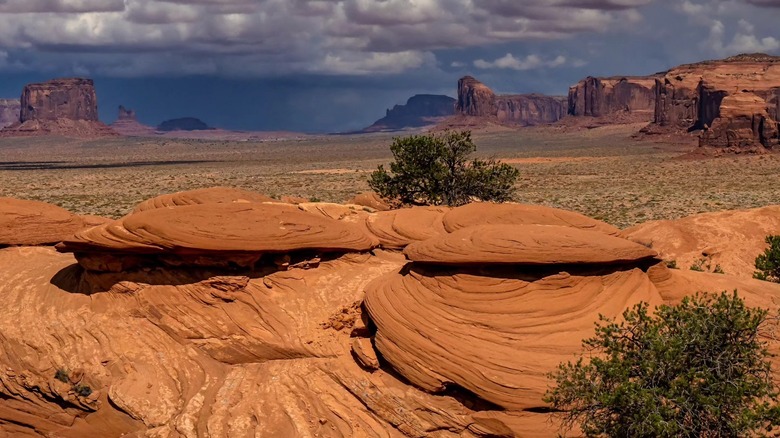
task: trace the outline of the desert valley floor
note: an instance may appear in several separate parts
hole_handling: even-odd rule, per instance
[[[221,185],[247,189],[274,197],[289,196],[340,203],[367,189],[367,176],[378,164],[390,162],[391,134],[314,136],[286,140],[255,142],[129,138],[78,140],[59,138],[0,138],[0,196],[37,200],[53,203],[77,213],[121,217],[143,200],[164,193]],[[517,201],[573,210],[622,228],[649,220],[677,218],[701,212],[749,208],[780,203],[780,188],[771,181],[780,171],[780,158],[777,154],[733,156],[710,159],[694,159],[684,156],[696,139],[685,145],[661,139],[638,141],[631,137],[642,125],[604,126],[596,129],[536,128],[475,133],[477,155],[499,157],[521,169]]]

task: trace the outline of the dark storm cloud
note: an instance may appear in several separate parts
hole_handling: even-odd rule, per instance
[[[123,0],[4,0],[0,2],[0,13],[77,13],[100,12],[115,12],[124,10],[124,4]]]

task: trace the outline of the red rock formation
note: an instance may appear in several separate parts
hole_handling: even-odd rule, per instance
[[[0,128],[5,128],[3,127],[9,126],[19,121],[20,113],[21,108],[19,99],[0,99]]]
[[[135,111],[120,105],[118,111],[118,118],[110,125],[112,129],[122,135],[131,136],[151,136],[155,134],[155,129],[151,127],[142,124],[137,121]]]
[[[568,114],[575,116],[605,117],[618,113],[630,114],[632,119],[639,121],[652,121],[655,104],[655,76],[646,77],[610,77],[604,78],[588,77],[569,89],[568,102]]]
[[[93,217],[84,217],[76,215],[60,207],[42,202],[9,198],[0,198],[0,247],[24,245],[28,246],[37,245],[55,244],[70,237],[77,232],[108,221],[108,219]]]
[[[497,95],[488,87],[471,76],[465,76],[458,81],[458,99],[456,107],[456,113],[467,116],[484,118],[488,120],[494,120],[500,123],[524,126],[557,122],[565,115],[565,98],[556,96],[549,96],[537,94],[519,95]]]
[[[556,417],[546,413],[542,397],[558,364],[582,352],[581,339],[591,336],[599,314],[614,318],[640,300],[650,304],[673,303],[698,291],[739,290],[747,305],[777,311],[780,284],[648,265],[652,249],[596,231],[598,222],[563,212],[481,204],[474,210],[451,210],[442,217],[431,208],[411,208],[395,216],[385,214],[373,224],[409,240],[434,236],[410,246],[411,264],[399,253],[348,243],[363,240],[356,225],[372,213],[334,204],[310,203],[298,205],[244,203],[246,195],[217,190],[158,198],[154,209],[134,213],[108,227],[79,232],[70,242],[94,253],[93,263],[76,265],[73,255],[42,247],[16,247],[0,249],[0,291],[4,306],[0,316],[0,436],[114,437],[119,436],[299,437],[556,437]],[[224,251],[319,250],[324,246],[334,251],[325,258],[292,264],[282,253],[273,255],[284,269],[241,269],[231,265]],[[177,255],[199,263],[193,267],[162,262],[140,267],[124,265],[144,243],[155,247],[156,256],[169,262]],[[211,202],[221,192],[225,202],[178,206],[176,201]],[[776,332],[766,333],[771,353],[779,352]],[[662,233],[653,243],[660,248],[674,248]],[[202,263],[207,252],[219,253],[215,265]],[[480,225],[478,211],[487,223],[541,224],[535,225]],[[461,227],[450,235],[441,229],[444,224]],[[58,227],[56,222],[36,222],[40,228]],[[98,272],[102,264],[120,268],[111,272]],[[416,214],[426,221],[415,230]],[[728,246],[733,234],[718,244]]]
[[[97,99],[93,81],[89,79],[75,78],[57,79],[41,83],[29,84],[24,87],[21,98],[21,109],[19,122],[4,129],[4,135],[47,135],[51,134],[81,137],[89,137],[117,135],[114,131],[98,121]]]
[[[740,150],[760,148],[771,148],[780,144],[778,133],[778,115],[780,111],[780,57],[758,54],[740,55],[722,60],[708,61],[680,66],[672,69],[656,81],[656,104],[654,121],[657,126],[675,130],[705,130],[700,141],[700,146],[710,146]]]

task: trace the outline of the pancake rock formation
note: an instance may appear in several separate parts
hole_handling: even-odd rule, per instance
[[[464,116],[477,117],[495,121],[499,123],[523,126],[554,123],[566,115],[566,99],[563,97],[534,94],[520,95],[496,95],[491,89],[471,76],[465,76],[458,81],[458,98],[456,108],[456,113]]]
[[[568,100],[568,114],[574,116],[609,117],[613,122],[616,115],[624,116],[621,121],[649,122],[653,120],[655,105],[655,85],[656,79],[653,75],[645,77],[587,77],[569,89]]]
[[[19,246],[0,248],[0,290],[4,306],[0,318],[0,436],[61,437],[358,437],[473,438],[547,437],[558,435],[557,417],[547,414],[542,396],[549,384],[546,374],[581,351],[580,339],[591,336],[597,315],[616,316],[636,302],[673,303],[699,290],[737,290],[749,305],[777,311],[780,285],[732,276],[668,269],[647,246],[615,236],[610,226],[574,213],[534,206],[484,204],[456,208],[420,207],[378,213],[352,205],[308,202],[295,205],[259,201],[263,196],[225,187],[162,195],[121,219],[91,229],[77,229],[57,247]],[[29,219],[3,226],[22,234]],[[58,216],[37,226],[58,228]],[[376,248],[382,241],[406,252]],[[774,339],[769,351],[780,352]]]
[[[120,105],[118,109],[118,114],[117,118],[110,126],[113,130],[122,135],[129,136],[152,136],[155,132],[154,128],[142,124],[137,121],[135,110],[125,108],[124,106]]]
[[[735,151],[776,147],[780,142],[778,124],[780,109],[780,57],[758,54],[744,54],[720,60],[684,65],[672,69],[656,81],[656,102],[654,120],[657,126],[681,130],[704,130],[700,138],[700,145],[730,149]]]
[[[0,129],[18,122],[20,117],[21,108],[20,99],[0,99]]]
[[[200,204],[227,203],[252,203],[279,202],[272,198],[255,192],[228,187],[211,187],[205,188],[166,194],[143,201],[135,207],[134,212],[138,212],[160,208]]]
[[[443,118],[454,114],[456,100],[448,96],[442,95],[419,94],[409,98],[405,105],[395,105],[392,109],[388,109],[385,116],[377,121],[369,127],[364,129],[363,132],[372,132],[391,131],[434,125],[443,120]]]
[[[0,248],[8,246],[28,246],[52,244],[58,243],[70,237],[77,232],[108,221],[103,218],[78,216],[60,207],[42,202],[9,198],[0,198]]]
[[[755,270],[755,258],[766,249],[765,236],[780,234],[780,206],[768,206],[756,209],[727,211],[699,214],[674,220],[651,221],[623,230],[621,236],[651,247],[659,252],[659,256],[669,261],[674,260],[680,269],[687,269],[694,264],[705,270],[712,271],[718,266],[729,275],[745,278],[751,278]]]
[[[80,137],[110,136],[117,134],[98,120],[97,98],[93,81],[89,79],[77,78],[56,79],[41,83],[28,84],[24,87],[20,101],[21,107],[19,121],[5,128],[2,132],[8,135],[60,135]]]

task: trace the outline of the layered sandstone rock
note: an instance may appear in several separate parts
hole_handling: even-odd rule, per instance
[[[674,261],[680,269],[687,270],[694,264],[705,270],[712,271],[718,266],[727,274],[744,278],[751,278],[755,270],[755,258],[766,249],[765,236],[780,234],[780,206],[769,206],[755,209],[705,213],[674,220],[651,221],[627,229],[621,232],[622,236],[649,246],[658,251],[660,256],[668,261]]]
[[[579,213],[543,206],[514,203],[504,203],[500,204],[488,203],[472,203],[452,209],[442,219],[445,229],[449,232],[454,232],[461,229],[478,225],[554,225],[571,227],[589,231],[597,231],[609,235],[615,235],[619,234],[619,229],[604,222],[590,218]]]
[[[655,76],[646,77],[589,77],[580,81],[569,89],[568,102],[568,114],[575,116],[608,117],[617,114],[629,116],[629,119],[637,121],[652,121],[655,107]]]
[[[0,129],[18,122],[20,117],[21,108],[20,99],[0,99]]]
[[[448,96],[422,94],[424,95],[416,95],[408,99],[405,105],[397,105],[392,108],[387,110],[385,117],[377,121],[369,127],[362,131],[367,132],[392,131],[437,124],[445,117],[454,115],[456,100]]]
[[[663,78],[657,79],[656,90],[655,125],[680,130],[705,130],[700,141],[700,145],[741,150],[758,147],[771,148],[779,145],[778,128],[778,115],[780,111],[780,58],[761,54],[740,55],[722,60],[704,62],[679,66],[668,71]]]
[[[780,285],[730,276],[669,269],[654,260],[653,249],[598,231],[603,225],[557,211],[479,204],[477,210],[414,208],[370,222],[406,241],[411,263],[399,252],[366,249],[377,243],[359,227],[376,214],[353,206],[319,203],[292,205],[245,202],[247,196],[219,191],[159,198],[150,207],[92,231],[80,231],[64,245],[90,252],[90,264],[46,247],[0,248],[0,292],[4,304],[0,319],[0,436],[294,437],[549,437],[558,434],[557,417],[546,413],[542,396],[550,384],[547,374],[582,351],[581,339],[592,336],[598,315],[615,317],[637,302],[672,303],[698,291],[738,290],[748,305],[777,311]],[[241,260],[233,251],[294,251],[304,247],[317,253],[325,245],[332,251],[327,256],[297,264],[283,253],[274,254],[279,269],[254,269],[233,265]],[[126,263],[150,249],[157,258],[142,266]],[[503,225],[482,225],[473,211],[482,211],[486,222],[510,222]],[[778,353],[778,337],[769,333],[770,351]],[[445,224],[462,227],[448,235]],[[210,203],[171,204],[196,199]],[[195,264],[171,263],[184,257]],[[100,264],[118,268],[103,271]]]
[[[70,237],[77,232],[108,221],[108,219],[78,216],[60,207],[42,202],[7,198],[0,198],[0,247],[26,245],[24,246],[54,244],[60,242]]]
[[[520,95],[496,95],[491,89],[471,76],[465,76],[458,81],[458,98],[455,112],[465,116],[484,118],[502,123],[522,126],[552,123],[561,119],[566,113],[566,107],[565,98],[556,96],[548,96],[536,94]]]
[[[155,132],[154,128],[139,123],[136,118],[136,114],[134,110],[125,108],[124,106],[120,105],[118,109],[118,114],[117,119],[109,126],[115,131],[122,135],[131,136],[152,136]]]
[[[197,204],[165,208],[155,208],[137,212],[118,220],[78,233],[59,244],[56,248],[63,252],[73,252],[87,269],[113,271],[126,269],[130,266],[161,262],[174,265],[225,266],[229,264],[244,267],[252,267],[268,254],[285,254],[308,250],[318,253],[367,251],[377,246],[378,242],[357,226],[306,212],[293,205],[279,204],[264,204],[236,202]],[[142,256],[125,258],[120,265],[100,263],[100,255],[106,253],[112,255]]]
[[[7,135],[48,135],[52,134],[81,137],[89,137],[117,135],[114,131],[98,121],[97,98],[93,82],[89,79],[75,78],[57,79],[41,83],[28,84],[24,87],[21,98],[21,108],[19,122],[7,127],[2,131]]]
[[[279,202],[269,197],[255,192],[229,187],[210,187],[208,188],[198,189],[161,195],[142,202],[135,207],[134,212],[138,212],[161,208],[189,205],[204,204],[239,203],[252,203]]]
[[[380,212],[369,216],[366,221],[367,229],[379,239],[381,247],[393,249],[402,249],[411,243],[425,240],[446,233],[443,222],[443,218],[450,209],[446,207],[433,207],[407,208]]]

